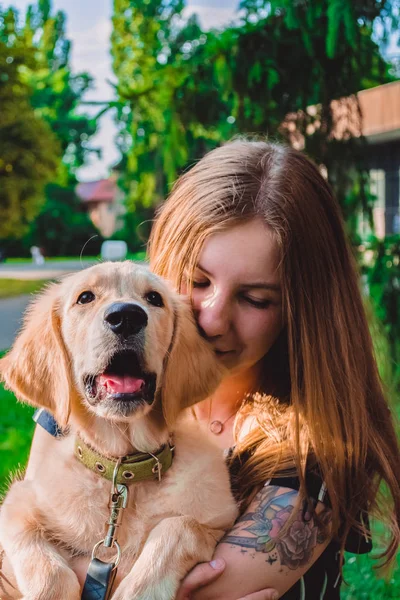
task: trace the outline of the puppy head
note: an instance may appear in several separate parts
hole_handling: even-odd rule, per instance
[[[22,330],[9,354],[0,361],[0,374],[8,387],[14,391],[19,399],[51,411],[60,425],[66,425],[75,398],[91,412],[101,417],[116,421],[130,421],[148,414],[161,391],[164,416],[171,427],[181,409],[207,396],[217,385],[221,376],[220,368],[211,349],[198,333],[188,304],[169,289],[166,283],[144,268],[127,261],[123,263],[103,263],[67,277],[60,283],[50,285],[28,310]]]

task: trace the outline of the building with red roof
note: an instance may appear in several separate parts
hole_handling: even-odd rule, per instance
[[[81,201],[83,206],[88,213],[93,223],[105,238],[110,237],[114,232],[119,230],[123,226],[122,217],[125,211],[123,204],[123,195],[117,184],[116,175],[113,175],[107,179],[103,179],[96,181],[80,183],[76,188],[76,194]]]

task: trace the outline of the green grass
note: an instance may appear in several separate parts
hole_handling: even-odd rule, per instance
[[[49,280],[21,280],[4,278],[0,278],[0,299],[18,296],[24,294],[29,294],[38,292],[47,282]]]
[[[144,251],[138,251],[140,252],[132,253],[128,253],[127,258],[130,260],[141,261],[145,261],[146,257],[146,252]]]
[[[81,259],[86,262],[95,262],[101,260],[100,255],[96,256],[68,256],[46,257],[46,262],[57,262],[76,261],[80,261]],[[26,257],[24,258],[7,258],[5,261],[6,264],[26,264],[24,263],[32,264],[32,260]],[[128,253],[126,258],[130,260],[141,261],[145,260],[146,252],[144,251],[140,251],[135,253]]]
[[[57,262],[76,261],[80,261],[80,256],[72,256],[70,257],[46,257],[46,262]],[[24,263],[32,264],[31,258],[27,257],[23,257],[21,258],[7,258],[5,261],[6,264],[26,264]],[[99,259],[99,256],[83,256],[81,260],[87,261],[95,261]]]
[[[9,391],[5,390],[3,385],[0,384],[0,493],[4,492],[10,480],[10,476],[17,471],[25,468],[27,460],[34,427],[32,416],[34,409],[21,404],[17,402],[14,395]],[[0,353],[0,358],[1,356],[5,353]]]

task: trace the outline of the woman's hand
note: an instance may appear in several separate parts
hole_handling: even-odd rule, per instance
[[[175,600],[191,600],[193,593],[216,580],[223,572],[225,568],[225,561],[222,559],[217,559],[207,563],[202,563],[197,565],[185,578],[182,582]],[[246,596],[245,598],[241,598],[240,600],[278,600],[278,595],[277,591],[271,588],[268,588]]]

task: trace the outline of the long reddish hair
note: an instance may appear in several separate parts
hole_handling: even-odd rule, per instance
[[[149,242],[150,263],[155,272],[171,280],[179,290],[184,279],[191,280],[203,243],[209,235],[245,220],[261,217],[273,232],[281,253],[280,270],[286,328],[265,359],[265,381],[256,399],[249,399],[242,412],[256,415],[258,425],[237,447],[238,452],[251,451],[240,473],[244,494],[277,473],[294,469],[300,474],[301,483],[300,498],[306,494],[304,479],[305,471],[312,462],[317,464],[326,483],[331,504],[333,533],[339,536],[343,549],[347,535],[352,527],[362,528],[359,518],[360,510],[378,516],[387,526],[390,538],[382,557],[392,560],[400,541],[400,455],[393,422],[378,371],[360,288],[356,265],[347,241],[339,208],[331,189],[314,164],[302,154],[289,147],[260,141],[235,140],[209,153],[178,180],[169,198],[160,209]]]

